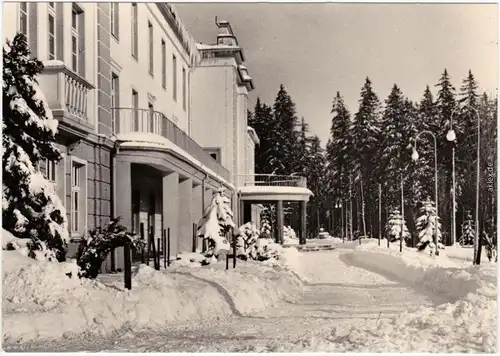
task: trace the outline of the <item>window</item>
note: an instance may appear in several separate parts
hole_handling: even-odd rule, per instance
[[[175,55],[173,55],[173,98],[176,102],[177,100],[177,59]]]
[[[51,2],[53,3],[49,3],[48,10],[48,56],[49,60],[57,59],[56,58],[56,28],[55,24],[56,20],[55,3]]]
[[[114,133],[118,132],[119,126],[118,128],[119,116],[119,110],[116,109],[119,107],[119,76],[114,73],[112,73],[111,84],[111,101],[112,125],[112,129]]]
[[[187,86],[186,85],[186,70],[184,67],[182,70],[182,85],[183,105],[183,109],[186,110],[187,95],[186,90]]]
[[[56,182],[56,169],[57,165],[55,161],[51,161],[47,159],[46,160],[46,170],[45,175],[46,179],[47,179],[52,182]]]
[[[23,33],[24,35],[28,36],[28,3],[26,2],[20,2],[19,23],[19,31]]]
[[[133,131],[139,131],[139,111],[138,113],[139,100],[138,93],[134,90],[132,90],[132,96],[133,116]]]
[[[117,40],[119,37],[119,2],[113,2],[109,5],[111,5],[111,15],[110,19],[111,29],[111,33]]]
[[[154,56],[153,45],[154,47],[153,38],[153,28],[152,24],[148,20],[148,33],[149,53],[149,72],[153,77],[154,73],[154,66],[153,68],[154,60]]]
[[[71,15],[71,68],[74,72],[78,72],[78,44],[79,40],[78,35],[78,18],[79,16],[78,11],[74,6]]]
[[[166,88],[166,45],[165,40],[162,39],[161,41],[162,65],[162,70],[161,68],[162,74],[162,84],[163,88]]]
[[[71,164],[71,229],[72,235],[81,236],[84,234],[86,227],[86,186],[87,182],[86,175],[86,163],[74,157]]]
[[[132,3],[132,54],[137,60],[138,58],[138,12],[137,3]]]

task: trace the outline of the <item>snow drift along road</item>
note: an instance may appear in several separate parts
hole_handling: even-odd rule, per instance
[[[181,321],[217,318],[234,313],[244,315],[269,306],[283,299],[292,300],[300,296],[302,291],[302,284],[291,272],[255,264],[239,262],[237,269],[225,271],[223,264],[196,269],[184,267],[177,268],[173,271],[158,271],[141,264],[133,277],[131,292],[123,289],[123,275],[104,276],[96,281],[78,279],[76,263],[53,263],[37,261],[24,256],[17,251],[2,251],[3,279],[3,326],[4,340],[25,342],[30,340],[58,338],[72,334],[93,333],[107,335],[123,328],[134,330],[149,328],[160,328],[167,323]]]

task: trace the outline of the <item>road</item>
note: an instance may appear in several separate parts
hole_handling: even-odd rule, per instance
[[[136,333],[125,331],[108,338],[84,337],[21,345],[4,345],[4,351],[57,352],[97,351],[119,352],[285,352],[313,351],[316,347],[315,342],[326,337],[341,339],[345,334],[350,326],[362,324],[369,319],[381,319],[390,318],[406,310],[411,310],[423,305],[432,305],[443,301],[433,296],[423,294],[374,273],[349,265],[347,250],[304,252],[304,271],[311,281],[306,287],[302,298],[296,303],[281,303],[249,317],[235,315],[231,317],[199,323],[181,323],[169,325],[162,331],[152,331]],[[343,342],[342,349],[333,347],[329,351],[335,352],[350,351]]]

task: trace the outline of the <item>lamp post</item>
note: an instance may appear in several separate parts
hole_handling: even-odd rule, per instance
[[[450,123],[450,129],[446,135],[446,139],[450,142],[452,142],[452,213],[451,246],[455,245],[456,239],[456,192],[455,169],[455,153],[456,135],[453,129],[453,117],[456,111],[455,109],[451,114]]]
[[[428,131],[422,131],[417,134],[414,140],[415,142],[413,149],[412,156],[411,156],[414,161],[418,160],[419,156],[417,150],[417,145],[418,139],[421,134],[428,134],[433,137],[434,145],[434,157],[435,179],[435,206],[436,214],[434,224],[435,222],[435,255],[439,255],[438,244],[438,222],[437,218],[438,214],[438,180],[437,157],[437,143],[436,136],[432,132]]]

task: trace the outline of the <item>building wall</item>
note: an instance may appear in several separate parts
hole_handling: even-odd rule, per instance
[[[153,104],[155,110],[162,112],[180,128],[187,132],[189,124],[188,119],[189,108],[188,87],[190,60],[189,56],[159,10],[156,3],[137,3],[138,19],[138,55],[136,59],[132,54],[132,42],[131,23],[132,3],[120,2],[119,7],[119,25],[118,36],[111,35],[111,69],[113,73],[119,76],[119,107],[132,108],[132,89],[139,93],[139,108],[148,109],[148,103]],[[148,22],[152,24],[153,30],[153,74],[149,70],[149,43],[148,39],[149,33]],[[162,77],[162,39],[165,43],[166,53],[166,86],[163,88]],[[174,100],[173,58],[175,54],[177,65],[177,100]],[[182,72],[184,68],[186,75],[186,108],[183,107],[183,81]]]
[[[234,138],[234,125],[235,121],[234,112],[234,89],[236,81],[236,61],[231,58],[216,58],[209,60],[203,60],[201,63],[193,72],[191,80],[192,102],[192,124],[191,137],[203,147],[210,148],[221,148],[221,164],[230,170],[234,174],[233,161],[235,149],[233,144]]]

